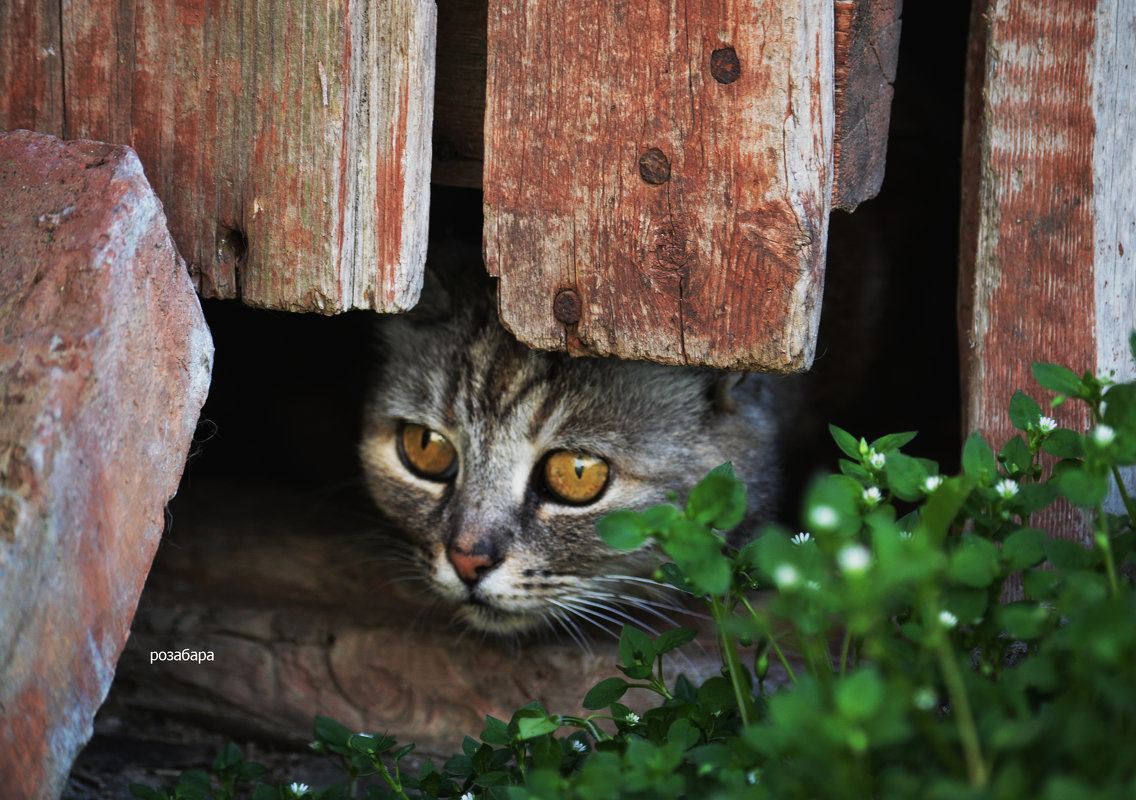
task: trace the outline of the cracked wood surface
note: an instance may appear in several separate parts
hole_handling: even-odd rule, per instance
[[[587,354],[779,372],[802,370],[811,364],[819,312],[833,171],[833,6],[831,0],[784,3],[771,0],[675,0],[667,4],[587,2],[569,4],[496,0],[490,3],[485,148],[485,256],[490,273],[500,278],[500,309],[504,323],[529,345]],[[578,315],[557,316],[557,296],[571,298]]]

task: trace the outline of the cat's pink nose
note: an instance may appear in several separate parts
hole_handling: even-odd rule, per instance
[[[466,553],[454,547],[449,547],[447,551],[447,556],[458,576],[465,582],[471,585],[475,583],[486,573],[495,567],[501,561],[489,555]]]

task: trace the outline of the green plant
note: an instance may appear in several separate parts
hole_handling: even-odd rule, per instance
[[[699,685],[665,673],[664,655],[690,641],[695,632],[678,628],[656,638],[629,626],[621,632],[619,675],[601,682],[583,698],[588,717],[555,716],[535,703],[518,710],[508,722],[488,717],[485,730],[440,767],[428,761],[412,777],[399,770],[412,746],[398,748],[391,737],[355,735],[325,718],[316,721],[317,746],[343,760],[349,775],[378,774],[384,785],[368,788],[366,797],[555,798],[1004,798],[1136,797],[1136,594],[1124,570],[1134,550],[1134,509],[1119,469],[1136,464],[1136,383],[1120,383],[1046,364],[1033,365],[1042,387],[1088,404],[1093,427],[1087,434],[1061,428],[1021,391],[1010,400],[1010,418],[1019,433],[997,453],[976,433],[964,443],[961,475],[943,476],[935,463],[903,453],[915,434],[894,434],[869,442],[832,426],[831,432],[844,457],[838,474],[818,479],[807,494],[804,533],[772,527],[738,550],[718,534],[743,518],[746,492],[727,464],[715,470],[693,490],[684,507],[665,504],[641,512],[619,511],[602,520],[599,533],[611,546],[627,550],[653,539],[671,560],[659,576],[682,591],[704,598],[716,623],[723,672]],[[1092,515],[1092,546],[1050,538],[1030,521],[1060,496]],[[638,715],[620,702],[630,690],[655,695],[654,707]],[[309,793],[318,799],[355,796],[352,785]],[[1021,574],[1022,597],[1003,603],[1007,580]],[[770,689],[771,661],[780,664],[788,687]],[[1104,511],[1110,487],[1115,486],[1122,514]],[[254,800],[293,796],[258,785]],[[1049,471],[1042,467],[1043,452],[1058,459]],[[230,796],[182,793],[177,798]]]

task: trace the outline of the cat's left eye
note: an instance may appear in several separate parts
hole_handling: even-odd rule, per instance
[[[560,450],[551,453],[544,461],[543,474],[545,484],[551,494],[560,501],[571,504],[585,504],[596,500],[604,490],[609,476],[609,465],[602,459],[583,452]]]
[[[423,425],[412,423],[404,423],[399,437],[400,453],[408,468],[419,476],[438,481],[446,481],[453,475],[456,462],[456,452],[452,444],[441,434]]]

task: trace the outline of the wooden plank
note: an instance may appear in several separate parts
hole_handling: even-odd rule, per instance
[[[59,0],[37,0],[23,3],[9,2],[0,3],[0,130],[36,130],[58,136],[63,132],[63,70],[59,7]]]
[[[214,0],[135,3],[100,0],[78,5],[43,4],[39,17],[62,19],[63,83],[67,112],[62,135],[128,143],[137,150],[170,218],[171,229],[203,297],[239,297],[252,305],[329,313],[355,308],[402,311],[417,300],[425,251],[429,188],[435,11],[431,0],[398,0],[382,5],[366,2],[290,2]],[[29,119],[38,127],[40,95],[23,89],[23,100],[0,120]],[[6,91],[25,86],[25,77],[5,77]]]
[[[566,348],[571,352],[782,372],[807,368],[813,356],[832,179],[832,3],[818,0],[789,5],[771,0],[673,0],[667,4],[492,0],[489,11],[485,189],[485,256],[490,273],[499,277],[501,318],[523,341],[540,348]]]
[[[1044,402],[1051,397],[1031,379],[1030,361],[1058,362],[1078,371],[1120,369],[1132,374],[1125,341],[1136,322],[1132,229],[1136,172],[1130,149],[1136,135],[1132,114],[1136,67],[1123,0],[1082,0],[1061,4],[1038,5],[1020,0],[992,0],[975,4],[972,16],[972,43],[964,149],[963,222],[961,233],[960,322],[966,429],[981,430],[998,445],[1013,436],[1006,409],[1013,391],[1019,387]],[[1066,538],[1082,539],[1088,530],[1079,512],[1065,505],[1033,521]],[[1080,429],[1090,422],[1080,403],[1059,406],[1053,414],[1062,425]]]
[[[902,0],[834,0],[834,177],[832,207],[850,211],[879,192],[884,176],[893,88],[898,59]]]

